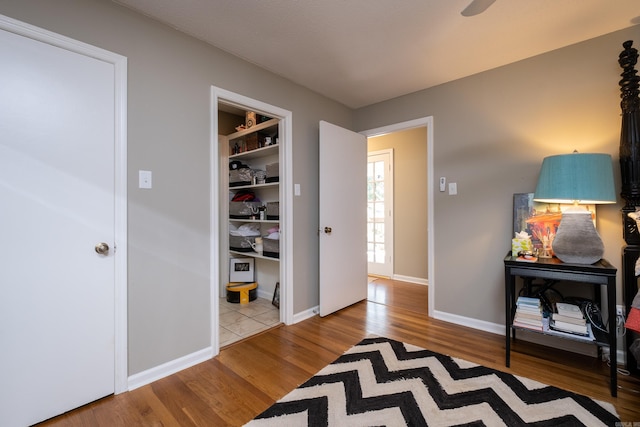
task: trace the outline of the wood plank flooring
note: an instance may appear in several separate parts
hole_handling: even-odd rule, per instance
[[[216,358],[127,393],[108,397],[46,422],[41,426],[241,426],[331,362],[350,347],[370,334],[384,336],[485,365],[492,368],[527,377],[613,403],[624,422],[640,422],[640,379],[619,375],[618,398],[612,398],[609,393],[608,366],[594,358],[574,354],[520,341],[513,345],[510,369],[505,368],[504,337],[428,318],[426,304],[427,287],[379,279],[369,286],[378,292],[370,297],[373,301],[363,301],[324,318],[315,317],[291,326],[280,326],[224,348]]]

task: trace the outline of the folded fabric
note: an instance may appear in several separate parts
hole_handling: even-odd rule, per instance
[[[235,229],[230,227],[229,234],[233,236],[241,236],[245,237],[254,236],[260,236],[260,228],[259,230],[260,225],[257,223],[246,223],[248,224],[243,224]]]

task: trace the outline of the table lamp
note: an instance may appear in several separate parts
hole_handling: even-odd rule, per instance
[[[544,158],[534,196],[535,201],[549,203],[574,204],[562,213],[561,221],[551,246],[556,257],[565,263],[592,264],[600,260],[604,252],[604,245],[594,225],[591,212],[581,205],[616,203],[611,155],[605,154],[586,154],[574,152],[569,154],[551,156]]]

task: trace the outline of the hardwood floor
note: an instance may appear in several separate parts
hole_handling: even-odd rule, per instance
[[[623,422],[640,422],[640,379],[619,375],[618,398],[612,398],[609,393],[608,366],[595,359],[520,341],[514,343],[510,370],[504,367],[504,337],[428,318],[426,311],[427,286],[392,282],[381,280],[374,281],[378,296],[372,295],[373,301],[363,301],[324,318],[315,317],[291,326],[280,326],[224,348],[216,358],[127,393],[109,397],[48,421],[42,426],[241,426],[313,375],[367,335],[384,336],[478,363],[496,369],[523,376],[613,403]]]

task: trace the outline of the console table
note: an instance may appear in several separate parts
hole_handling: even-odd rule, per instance
[[[615,397],[617,393],[617,357],[616,324],[616,275],[617,269],[607,261],[603,259],[591,265],[571,264],[562,262],[555,258],[540,258],[535,262],[527,262],[519,261],[509,253],[504,259],[505,273],[505,311],[506,367],[510,366],[511,339],[516,339],[516,329],[512,325],[516,309],[516,294],[515,289],[516,277],[537,278],[566,281],[595,286],[604,285],[607,289],[608,332],[602,340],[597,339],[593,342],[600,345],[608,345],[610,350],[610,379],[611,395]]]

